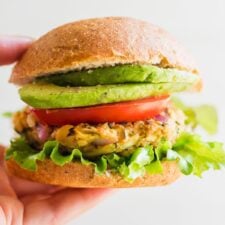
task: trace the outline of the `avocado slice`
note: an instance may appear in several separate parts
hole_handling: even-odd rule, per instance
[[[51,75],[44,77],[40,77],[36,79],[36,82],[48,83],[52,83],[61,86],[93,86],[101,84],[112,84],[135,83],[166,83],[170,82],[177,83],[194,83],[200,78],[195,74],[175,69],[166,69],[151,65],[138,65],[134,64],[132,65],[121,65],[110,67],[98,68],[89,70],[79,71],[74,71],[68,72],[64,74],[59,74]]]
[[[165,95],[169,94],[173,92],[177,92],[182,91],[190,87],[190,83],[166,83],[150,84],[146,83],[140,84],[128,84],[106,85],[102,85],[82,87],[65,87],[57,86],[53,84],[34,84],[28,84],[22,87],[19,92],[21,99],[29,105],[36,108],[64,108],[79,107],[95,105],[117,102],[119,102],[140,99],[155,96]]]

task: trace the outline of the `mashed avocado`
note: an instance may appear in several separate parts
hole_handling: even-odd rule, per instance
[[[97,69],[82,71],[75,71],[62,74],[54,75],[38,78],[33,84],[29,84],[22,87],[19,92],[22,100],[31,106],[38,108],[65,108],[89,106],[109,103],[127,101],[140,99],[154,96],[167,95],[174,92],[178,92],[186,90],[194,84],[199,78],[197,75],[175,69],[167,69],[149,65],[119,65],[113,67],[95,68]]]
[[[179,83],[192,83],[196,82],[199,78],[197,75],[183,71],[175,69],[166,69],[151,65],[117,65],[119,66],[98,68],[92,70],[74,71],[69,72],[64,74],[59,74],[42,77],[38,78],[35,82],[52,83],[61,86],[92,86],[102,84],[113,84],[136,83]]]
[[[29,84],[22,87],[19,92],[21,99],[29,105],[36,108],[67,108],[88,106],[95,105],[117,102],[127,101],[140,99],[149,97],[167,95],[171,93],[185,90],[190,87],[190,83],[161,83],[155,84],[144,83],[140,84],[129,84],[107,85],[103,85],[80,87],[65,87],[57,86],[53,84]]]

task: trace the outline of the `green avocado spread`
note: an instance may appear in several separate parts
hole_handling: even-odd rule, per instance
[[[74,71],[68,72],[64,74],[59,74],[41,77],[37,78],[36,82],[52,83],[57,85],[64,86],[90,86],[110,84],[138,83],[192,83],[196,82],[199,78],[194,74],[188,72],[182,71],[175,69],[166,69],[151,65],[117,65],[119,66],[98,68],[91,70],[78,71]]]
[[[19,90],[20,95],[22,100],[32,107],[39,108],[64,108],[79,107],[95,105],[117,102],[119,102],[140,99],[155,96],[166,95],[172,92],[177,92],[181,91],[185,89],[189,86],[187,83],[165,83],[153,84],[144,83],[140,84],[129,84],[107,85],[103,85],[80,87],[65,87],[57,86],[53,84],[30,84],[26,85]]]
[[[62,74],[51,75],[43,77],[37,78],[34,83],[23,86],[19,91],[21,99],[29,105],[36,108],[63,108],[80,107],[126,101],[135,100],[150,97],[170,94],[170,93],[183,91],[189,89],[199,78],[194,74],[174,69],[170,69],[160,68],[156,66],[148,65],[117,65],[119,66],[92,69],[94,70],[79,71],[75,71]]]

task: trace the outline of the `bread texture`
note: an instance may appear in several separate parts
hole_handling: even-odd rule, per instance
[[[108,66],[113,66],[119,64],[147,64],[156,65],[165,68],[176,68],[180,70],[188,71],[194,73],[199,73],[192,58],[174,38],[164,30],[147,22],[131,18],[121,17],[107,17],[105,18],[99,18],[83,20],[67,24],[57,28],[49,32],[33,43],[15,66],[10,79],[10,82],[20,85],[31,82],[34,78],[51,74],[62,73],[73,70],[78,70]]]
[[[171,183],[177,180],[181,175],[181,173],[176,162],[172,162],[166,161],[162,163],[163,167],[163,174],[147,175],[141,178],[138,178],[132,183],[125,181],[118,173],[107,171],[105,174],[101,175],[96,174],[92,165],[86,166],[78,162],[68,163],[62,167],[55,164],[50,160],[38,161],[38,169],[34,172],[26,170],[22,168],[12,159],[11,159],[6,162],[7,169],[10,174],[33,181],[48,184],[64,186],[69,187],[104,188],[121,188],[136,187],[159,186],[166,185]]]

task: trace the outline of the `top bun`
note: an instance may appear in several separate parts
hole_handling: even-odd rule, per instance
[[[49,32],[33,43],[14,68],[11,76],[10,81],[16,84],[20,85],[31,82],[35,78],[41,76],[57,73],[62,73],[73,70],[77,70],[107,66],[112,66],[118,64],[129,64],[133,63],[142,64],[151,64],[166,68],[176,68],[180,70],[188,71],[193,73],[197,73],[197,69],[193,61],[187,52],[176,41],[173,37],[164,30],[147,22],[131,18],[121,17],[107,17],[105,18],[99,18],[83,20],[67,24],[57,28]]]

